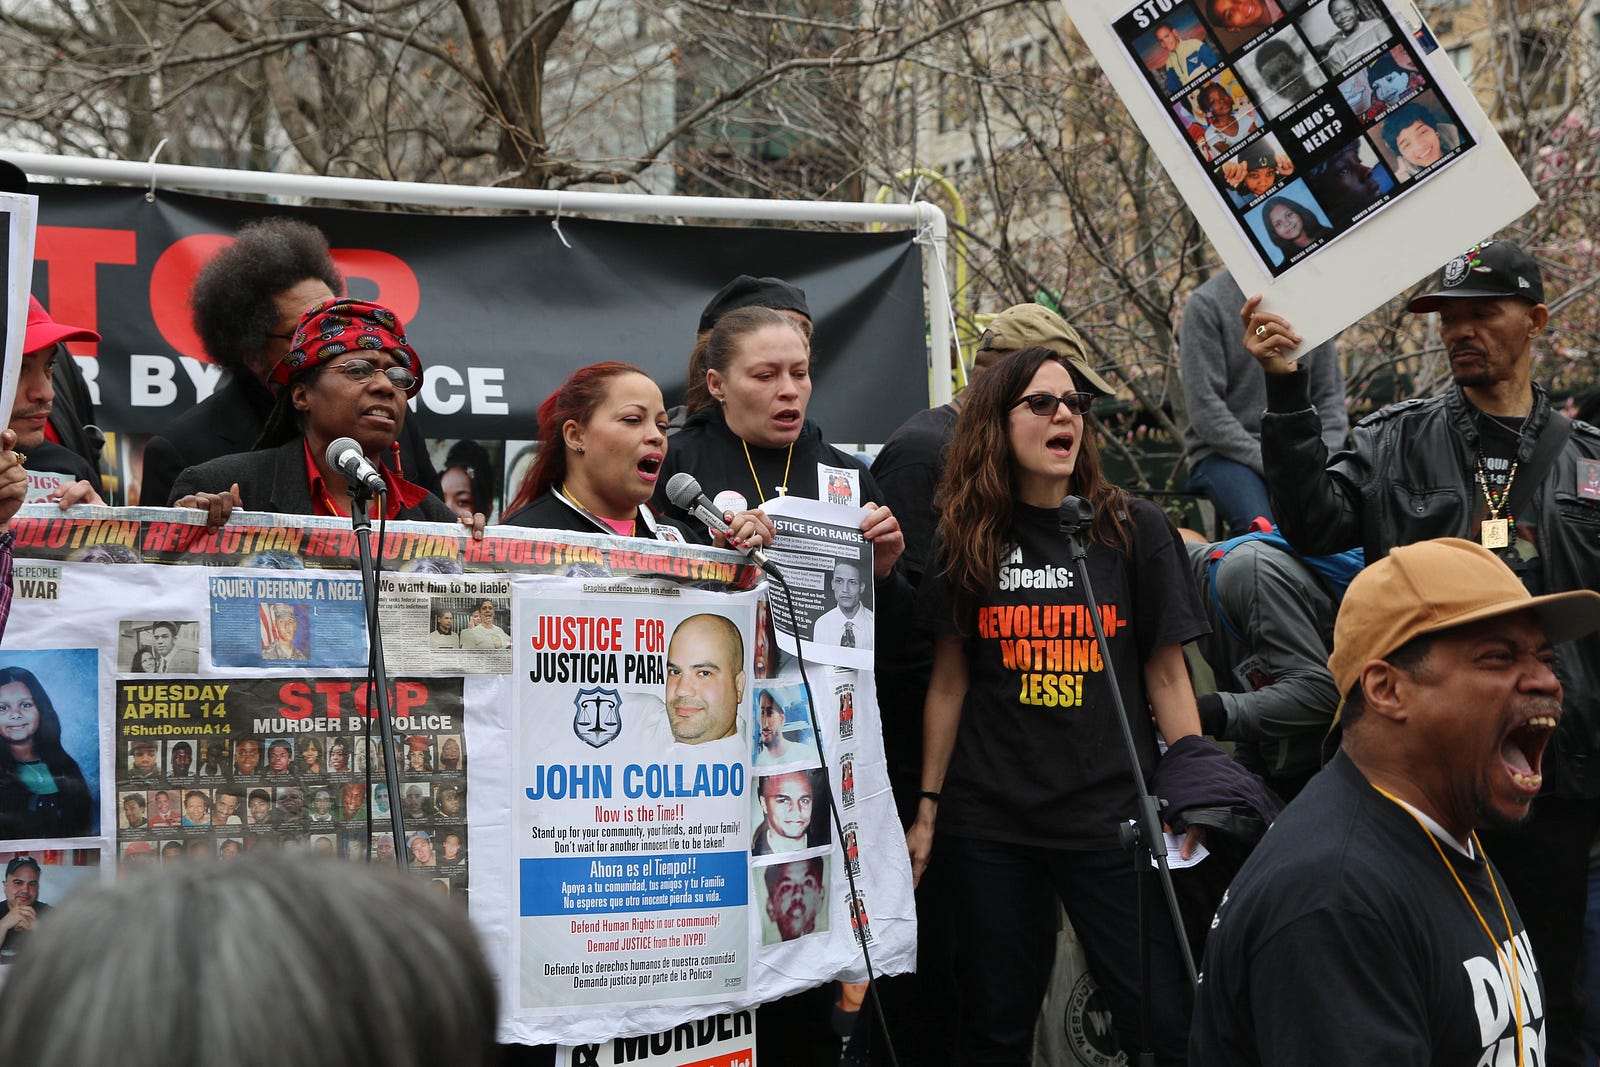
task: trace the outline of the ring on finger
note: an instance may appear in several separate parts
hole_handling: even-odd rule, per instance
[[[1254,333],[1258,338],[1266,336],[1267,331],[1267,326],[1264,324],[1260,324],[1256,326]]]

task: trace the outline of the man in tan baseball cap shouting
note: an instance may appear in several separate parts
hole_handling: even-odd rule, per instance
[[[1541,761],[1561,715],[1562,687],[1553,670],[1555,644],[1600,630],[1600,594],[1586,590],[1534,597],[1491,551],[1462,539],[1442,539],[1401,546],[1354,578],[1339,611],[1329,667],[1344,698],[1342,749],[1279,819],[1226,893],[1207,947],[1191,1040],[1190,1067],[1286,1064],[1456,1063],[1543,1064],[1546,1036],[1543,979],[1510,893],[1479,845],[1475,828],[1515,824],[1525,818],[1541,786]]]

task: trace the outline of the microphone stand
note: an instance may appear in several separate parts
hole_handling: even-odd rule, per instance
[[[396,867],[402,871],[408,871],[408,853],[405,840],[398,763],[394,741],[394,726],[391,718],[378,609],[379,599],[376,564],[371,544],[372,525],[368,506],[374,495],[369,487],[358,479],[349,480],[352,528],[357,541],[364,593],[369,650],[368,679],[373,691],[367,707],[370,713],[372,700],[376,700],[390,810],[390,818],[395,847]]]
[[[1058,507],[1059,531],[1066,537],[1108,679],[1135,786],[1137,818],[1134,825],[1119,825],[1119,835],[1124,849],[1132,852],[1136,879],[1140,948],[1140,985],[1139,1026],[1141,1046],[1137,1062],[1143,1067],[1153,1067],[1155,1062],[1151,1038],[1151,881],[1160,882],[1192,992],[1197,984],[1197,974],[1167,862],[1167,849],[1159,810],[1161,802],[1149,791],[1140,768],[1138,750],[1112,664],[1111,652],[1087,570],[1086,534],[1093,522],[1093,504],[1078,496],[1067,496]]]

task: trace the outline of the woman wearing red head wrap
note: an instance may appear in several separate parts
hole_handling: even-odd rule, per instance
[[[327,447],[337,438],[352,437],[388,484],[386,517],[454,523],[456,516],[441,500],[392,471],[378,460],[393,449],[407,413],[407,400],[421,388],[422,361],[406,340],[401,322],[390,309],[364,301],[342,298],[321,302],[305,312],[295,332],[292,348],[273,368],[269,380],[280,392],[254,451],[226,456],[183,470],[175,484],[176,506],[210,510],[215,524],[223,522],[232,507],[291,514],[347,515],[350,507],[345,477],[326,460]]]

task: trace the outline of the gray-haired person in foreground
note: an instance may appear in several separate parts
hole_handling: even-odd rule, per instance
[[[21,1050],[31,1067],[116,1063],[126,1067],[207,1067],[223,1058],[233,1067],[409,1067],[447,1063],[464,1067],[495,1063],[496,988],[464,910],[441,899],[423,883],[389,871],[297,854],[257,853],[225,865],[172,865],[121,877],[112,885],[75,894],[41,929],[28,957],[13,965],[0,1006],[0,1047]],[[193,991],[204,990],[211,1008],[193,1011]],[[308,918],[320,932],[314,945],[304,937]]]

